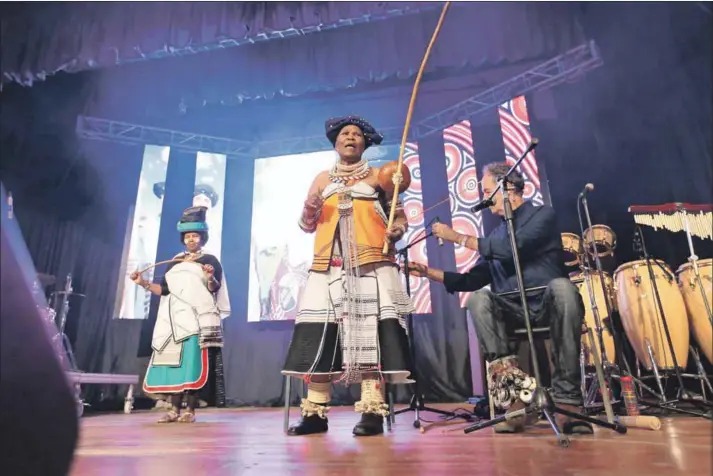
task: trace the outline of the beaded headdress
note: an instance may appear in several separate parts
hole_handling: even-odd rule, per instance
[[[206,222],[206,217],[207,207],[200,206],[198,207],[191,207],[184,210],[181,218],[177,225],[177,230],[181,233],[195,232],[204,233],[208,231],[208,226]]]
[[[383,140],[383,136],[377,132],[375,128],[363,118],[356,116],[345,116],[341,117],[328,119],[325,124],[325,130],[326,136],[333,146],[336,144],[336,140],[342,128],[348,125],[354,125],[360,128],[364,135],[365,141],[365,149],[372,145],[379,145]]]

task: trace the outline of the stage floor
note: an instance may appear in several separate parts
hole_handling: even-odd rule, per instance
[[[350,433],[359,416],[350,407],[338,407],[330,412],[330,429],[327,434],[305,437],[289,437],[283,434],[283,413],[281,409],[206,409],[197,413],[198,421],[193,424],[155,424],[161,413],[153,411],[83,417],[81,421],[81,435],[71,475],[114,476],[157,475],[186,476],[209,475],[373,475],[404,474],[415,475],[476,474],[485,476],[542,475],[664,475],[711,476],[713,468],[713,427],[710,421],[687,417],[666,418],[660,431],[630,429],[628,435],[619,435],[608,430],[597,429],[594,436],[573,437],[570,449],[559,448],[551,432],[541,425],[523,435],[496,435],[488,429],[466,435],[461,431],[450,431],[466,424],[430,428],[424,434],[412,427],[412,413],[398,416],[391,432],[379,437],[356,438]],[[436,421],[437,415],[423,413],[422,418]],[[294,407],[290,415],[293,421],[298,418],[298,410]],[[457,405],[438,405],[444,409],[453,409]]]

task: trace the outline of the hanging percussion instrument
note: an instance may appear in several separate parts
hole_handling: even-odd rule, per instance
[[[386,164],[380,168],[377,179],[379,187],[388,195],[391,196],[395,189],[395,177],[399,184],[399,193],[406,191],[409,187],[411,183],[411,176],[408,167],[401,165],[401,176],[399,180],[397,173],[399,169],[399,165],[398,161],[393,161]]]
[[[565,253],[565,266],[575,266],[580,264],[580,257],[583,253],[582,239],[579,235],[572,233],[562,233],[561,236],[563,249]]]
[[[647,370],[653,370],[653,365],[647,349],[650,345],[658,369],[673,369],[673,362],[664,327],[646,260],[638,260],[621,265],[614,273],[615,287],[619,311],[625,332],[635,352],[637,358]],[[688,360],[689,328],[684,300],[670,269],[663,261],[651,259],[651,265],[666,321],[670,332],[676,359],[681,368],[685,368]]]
[[[611,228],[605,225],[593,225],[592,227],[585,230],[583,238],[584,242],[584,247],[590,255],[594,255],[594,247],[596,247],[599,257],[605,257],[613,255],[614,250],[616,247],[616,235]]]
[[[652,227],[655,230],[662,229],[672,232],[684,232],[688,235],[706,239],[713,240],[713,205],[709,204],[670,203],[661,205],[631,205],[628,210],[633,216],[636,224]],[[692,243],[688,244],[692,255],[694,255]]]
[[[679,267],[677,274],[680,288],[688,314],[689,323],[694,337],[708,361],[713,364],[713,326],[710,321],[701,290],[695,275],[692,263],[686,263]],[[708,303],[713,303],[713,259],[698,260],[699,272]]]
[[[616,306],[613,281],[609,273],[603,272],[604,282],[604,288],[599,275],[596,271],[586,270],[581,272],[570,273],[570,279],[577,288],[583,300],[585,308],[585,325],[596,333],[597,323],[594,312],[591,296],[593,296],[597,309],[599,318],[602,325],[602,338],[608,361],[613,362],[616,356],[614,340],[610,329],[612,317],[608,315],[605,299],[609,298],[610,309],[615,310]],[[582,335],[582,349],[584,350],[585,364],[590,367],[595,365],[587,335]],[[599,346],[599,339],[595,336],[595,344]],[[606,296],[603,292],[606,288]]]

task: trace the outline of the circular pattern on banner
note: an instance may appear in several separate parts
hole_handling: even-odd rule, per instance
[[[456,183],[456,199],[462,204],[466,206],[473,205],[478,201],[480,195],[478,186],[477,173],[476,168],[469,168],[461,172],[458,177]]]
[[[517,121],[529,127],[529,117],[527,109],[525,97],[523,96],[519,96],[510,101],[510,109],[513,116]]]
[[[449,185],[449,207],[451,215],[452,215],[457,211],[458,207],[458,205],[456,197],[454,191],[454,187],[451,183],[451,185]]]
[[[431,312],[429,296],[427,292],[429,286],[425,285],[420,288],[418,292],[413,294],[412,301],[414,305],[415,310],[414,314],[427,314]],[[428,281],[424,278],[418,278],[417,281]]]
[[[461,168],[463,163],[462,153],[460,147],[455,144],[446,142],[444,146],[445,156],[447,169],[447,173],[448,181],[453,181],[456,177],[458,172]]]
[[[404,212],[407,218],[410,227],[422,227],[424,219],[423,214],[423,206],[422,201],[414,197],[409,197],[404,200]]]
[[[423,264],[427,264],[426,245],[426,239],[409,250],[409,262],[417,262]],[[420,239],[423,235],[421,232],[413,236],[418,238],[415,239]]]
[[[450,127],[444,131],[443,136],[445,144],[451,143],[460,148],[462,153],[473,155],[473,150],[472,137],[470,131],[470,125],[466,126],[461,123]]]
[[[537,191],[535,186],[530,182],[526,180],[525,184],[524,191],[523,195],[525,199],[529,199],[533,197]]]
[[[414,153],[404,158],[404,164],[408,167],[411,177],[411,184],[406,192],[419,193],[422,191],[421,180],[421,176],[419,155]]]
[[[477,224],[473,215],[461,212],[453,216],[452,219],[453,228],[456,232],[472,236],[478,236]],[[456,244],[455,249],[456,262],[460,270],[467,270],[471,268],[475,262],[478,254],[476,251]]]

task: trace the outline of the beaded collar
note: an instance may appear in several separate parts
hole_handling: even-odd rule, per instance
[[[366,160],[362,159],[360,161],[354,164],[347,165],[337,161],[329,174],[330,180],[335,183],[342,183],[346,184],[350,182],[362,180],[368,176],[370,172],[370,165]]]

